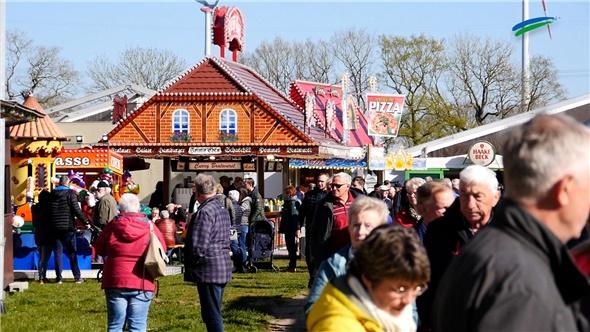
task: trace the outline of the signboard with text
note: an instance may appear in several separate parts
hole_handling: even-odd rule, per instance
[[[119,154],[108,149],[98,148],[89,149],[86,148],[82,149],[65,149],[56,157],[54,162],[57,169],[69,169],[84,168],[89,169],[94,168],[98,169],[103,168],[111,168],[115,173],[122,174],[123,172],[123,157]]]
[[[368,93],[367,98],[368,126],[368,134],[372,136],[395,137],[398,135],[405,100],[405,96],[401,95],[387,94],[376,94]]]
[[[469,159],[476,165],[487,166],[491,164],[495,158],[495,151],[494,146],[490,143],[486,141],[479,141],[474,144],[469,148],[468,155]]]
[[[190,161],[185,160],[181,161],[172,161],[172,167],[173,171],[177,172],[200,171],[256,171],[255,163],[250,163],[232,160],[206,161]]]
[[[257,155],[261,156],[274,155],[280,156],[301,155],[317,155],[319,148],[316,146],[287,146],[271,147],[249,146],[226,146],[184,147],[180,146],[168,147],[151,147],[121,146],[115,147],[111,146],[111,150],[119,154],[126,156],[151,157],[171,157],[186,156],[190,157],[226,155],[233,156],[253,156]]]

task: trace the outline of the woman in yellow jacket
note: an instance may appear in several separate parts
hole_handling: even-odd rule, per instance
[[[375,229],[359,247],[351,261],[348,273],[329,284],[324,290],[318,301],[312,307],[307,320],[307,331],[416,331],[416,325],[412,316],[412,303],[426,288],[430,275],[430,267],[426,252],[413,230],[393,225],[382,225]]]

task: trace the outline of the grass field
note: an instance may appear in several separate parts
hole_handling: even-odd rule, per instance
[[[72,280],[63,284],[49,284],[41,285],[36,282],[31,282],[27,291],[6,296],[5,301],[7,313],[0,317],[0,331],[36,332],[43,331],[104,331],[106,327],[106,311],[104,295],[99,284],[91,279],[82,284],[74,284]],[[232,280],[225,291],[223,313],[226,331],[265,331],[273,317],[273,310],[288,299],[306,292],[308,274],[302,265],[297,273],[260,271],[255,274],[234,274]],[[201,320],[196,286],[183,282],[183,277],[180,275],[161,278],[159,295],[151,304],[148,323],[148,331],[205,331],[205,327]],[[283,272],[287,265],[287,260],[274,260]]]

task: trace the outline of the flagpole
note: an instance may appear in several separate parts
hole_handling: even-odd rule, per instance
[[[528,33],[524,33],[522,39],[522,78],[521,101],[521,111],[526,111],[528,102],[529,90],[529,40]],[[522,20],[523,22],[529,19],[529,0],[522,0]]]

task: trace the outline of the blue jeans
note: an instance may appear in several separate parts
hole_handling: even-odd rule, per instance
[[[248,256],[247,241],[247,237],[249,230],[249,226],[247,225],[239,225],[241,226],[237,226],[238,234],[238,243],[242,253],[242,263],[243,265],[246,261]]]
[[[76,240],[77,241],[75,232],[65,231],[55,234],[56,238],[56,248],[55,253],[56,261],[55,272],[56,270],[57,281],[62,280],[62,254],[64,250],[70,262],[71,269],[74,276],[75,280],[81,280],[81,274],[78,265],[76,252],[77,252]]]
[[[197,283],[197,288],[199,296],[201,311],[201,316],[206,326],[208,332],[223,332],[224,330],[223,319],[221,313],[221,307],[225,284],[201,283]]]
[[[105,289],[108,318],[108,324],[107,329],[109,332],[114,331],[122,331],[126,322],[129,332],[143,332],[147,330],[147,323],[149,307],[153,297],[153,292],[140,290],[124,289],[112,288],[114,289]]]

